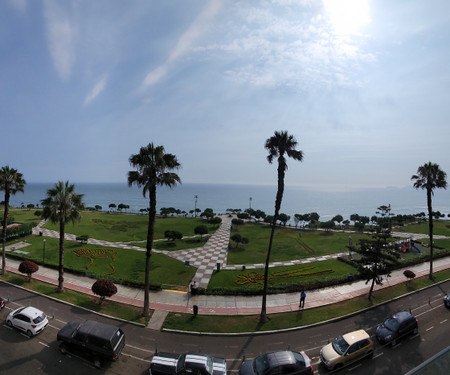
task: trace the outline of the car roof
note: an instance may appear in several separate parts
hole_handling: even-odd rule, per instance
[[[30,317],[36,318],[37,317],[42,315],[43,313],[42,311],[38,309],[31,306],[28,306],[21,310],[21,313]]]
[[[396,312],[392,317],[394,318],[400,322],[402,322],[409,319],[413,318],[412,314],[406,311]]]
[[[82,334],[90,335],[109,340],[114,336],[119,329],[118,327],[112,325],[106,324],[96,321],[90,320],[86,320],[78,327],[78,332]]]
[[[277,352],[274,352],[270,353],[266,353],[267,359],[271,365],[272,366],[296,363],[296,359],[291,351],[281,351]]]
[[[364,339],[369,339],[370,337],[366,331],[362,329],[360,330],[355,331],[345,334],[342,336],[349,345],[355,344],[354,343]]]

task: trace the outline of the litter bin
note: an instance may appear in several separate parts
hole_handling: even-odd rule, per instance
[[[216,263],[217,271],[220,271],[221,265],[220,263]]]
[[[198,314],[198,305],[193,305],[193,314],[196,315]]]

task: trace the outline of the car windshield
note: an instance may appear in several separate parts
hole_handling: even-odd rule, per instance
[[[346,351],[348,349],[349,345],[345,340],[343,337],[340,337],[338,338],[332,342],[332,345],[334,349],[338,354],[343,355]]]
[[[42,314],[34,319],[33,320],[34,323],[37,324],[43,321],[45,318],[46,317],[44,313],[42,313]]]
[[[262,375],[266,373],[266,372],[269,368],[269,362],[266,354],[261,356],[255,359],[254,364],[254,370],[257,375]]]
[[[399,323],[396,319],[392,318],[388,318],[384,323],[384,326],[389,330],[393,332],[394,332],[398,329],[399,325]]]

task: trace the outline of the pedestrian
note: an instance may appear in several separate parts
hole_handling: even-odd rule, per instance
[[[192,285],[191,283],[191,293],[192,295],[196,295],[197,289],[197,285],[195,279]]]
[[[304,290],[302,290],[300,294],[300,299],[299,308],[304,308],[305,301],[306,297],[306,294]]]

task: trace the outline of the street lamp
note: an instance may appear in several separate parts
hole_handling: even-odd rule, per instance
[[[43,239],[43,265],[45,265],[45,249],[46,239]]]
[[[194,214],[196,218],[197,210],[197,203],[198,195],[194,195],[195,201],[195,205]]]

